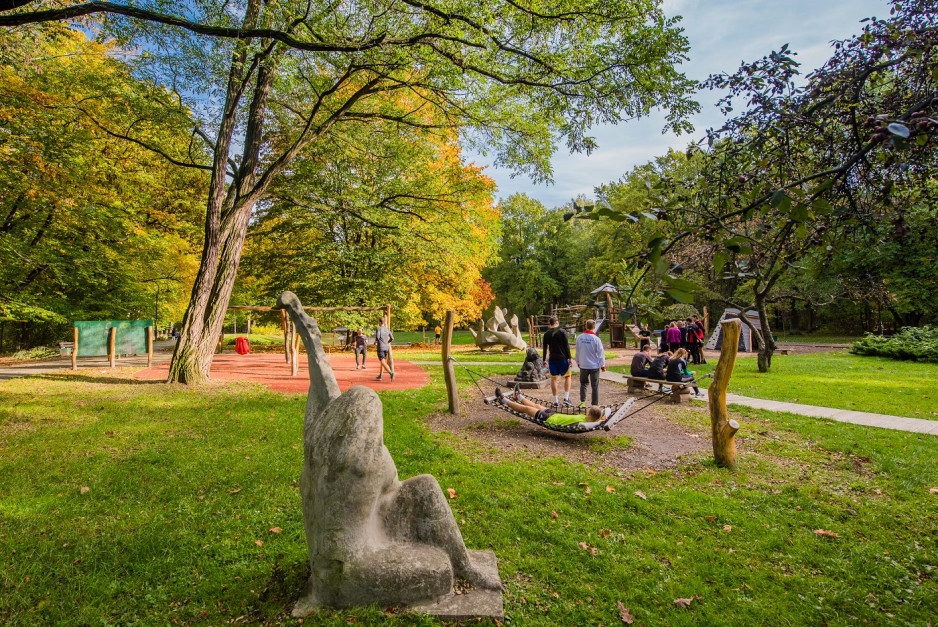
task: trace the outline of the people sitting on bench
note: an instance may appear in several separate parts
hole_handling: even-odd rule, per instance
[[[649,377],[649,368],[652,363],[652,360],[650,356],[651,348],[650,344],[645,344],[633,357],[631,364],[630,371],[631,376],[636,377]]]
[[[687,371],[687,364],[686,360],[687,352],[684,348],[679,348],[670,360],[667,367],[666,380],[675,383],[694,381],[694,373]],[[693,389],[695,398],[703,396],[698,387],[694,384]]]
[[[606,421],[612,413],[609,408],[604,409],[597,405],[592,405],[587,408],[586,415],[576,414],[571,415],[555,413],[555,410],[536,403],[524,397],[517,388],[511,393],[505,396],[499,388],[495,389],[496,402],[503,404],[514,411],[528,415],[536,420],[547,424],[564,426],[581,423],[587,428],[591,428]]]

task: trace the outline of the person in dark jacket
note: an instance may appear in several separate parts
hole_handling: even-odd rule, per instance
[[[694,380],[694,373],[687,370],[686,353],[685,349],[678,349],[669,362],[667,367],[666,380],[672,382],[685,382]],[[695,398],[703,396],[698,387],[694,384],[693,389]]]
[[[631,376],[647,378],[652,360],[650,356],[651,348],[650,344],[646,344],[639,352],[634,355],[631,363],[630,372]]]

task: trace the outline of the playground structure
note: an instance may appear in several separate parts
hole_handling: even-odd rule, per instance
[[[77,357],[82,356],[107,356],[111,368],[115,367],[119,355],[136,355],[146,353],[148,367],[152,365],[153,345],[153,322],[148,320],[105,320],[103,321],[75,321],[73,328],[73,341],[71,347],[72,370],[77,370]]]
[[[279,312],[284,338],[284,355],[287,364],[291,366],[291,376],[296,376],[298,371],[298,360],[300,339],[292,320],[285,310],[277,307],[261,306],[229,306],[228,311],[246,311],[262,313]],[[360,307],[302,307],[306,313],[318,312],[383,312],[383,316],[387,318],[388,328],[391,328],[391,305],[387,304],[382,306]],[[344,342],[346,346],[350,341],[350,330],[344,328],[345,334]],[[388,354],[388,363],[393,369],[393,356]],[[219,338],[219,347],[224,338]]]
[[[627,326],[621,319],[623,311],[619,297],[619,290],[607,282],[590,293],[595,299],[592,307],[585,305],[552,306],[550,315],[531,315],[528,320],[530,345],[541,348],[541,337],[549,327],[549,317],[557,317],[560,328],[564,329],[570,339],[575,338],[576,334],[582,331],[585,321],[591,318],[596,321],[595,331],[599,333],[606,324],[610,330],[610,347],[625,347],[626,333],[635,338],[636,346],[638,346],[637,326],[634,331],[627,330]]]

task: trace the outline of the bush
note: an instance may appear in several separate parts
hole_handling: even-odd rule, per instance
[[[869,334],[851,346],[850,352],[860,355],[881,356],[901,360],[908,360],[926,362],[938,362],[938,328],[927,326],[921,327],[904,327],[895,335],[891,337],[886,337]]]
[[[21,350],[13,354],[11,358],[18,360],[27,360],[46,359],[58,357],[61,353],[58,349],[46,346],[39,346],[28,349]]]

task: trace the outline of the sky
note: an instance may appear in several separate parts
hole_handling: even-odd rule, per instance
[[[663,7],[667,15],[684,17],[681,24],[690,43],[690,61],[680,67],[689,78],[702,81],[710,74],[735,71],[743,61],[755,60],[786,44],[797,54],[803,76],[823,64],[830,57],[831,42],[861,32],[860,20],[869,16],[888,17],[889,1],[880,0],[664,0]],[[512,179],[510,171],[492,167],[484,158],[470,154],[466,157],[478,165],[489,165],[485,171],[498,185],[497,198],[505,198],[514,193],[524,193],[539,200],[548,208],[559,207],[582,194],[591,199],[595,186],[618,180],[633,168],[667,152],[669,147],[683,151],[690,142],[700,139],[708,128],[721,125],[722,118],[714,103],[719,96],[713,92],[702,92],[697,95],[702,111],[691,119],[696,132],[678,137],[670,133],[662,134],[665,123],[664,116],[657,112],[646,118],[614,126],[595,127],[591,134],[598,139],[599,148],[590,155],[579,154],[571,155],[561,146],[553,158],[554,184],[536,184],[522,174]]]

